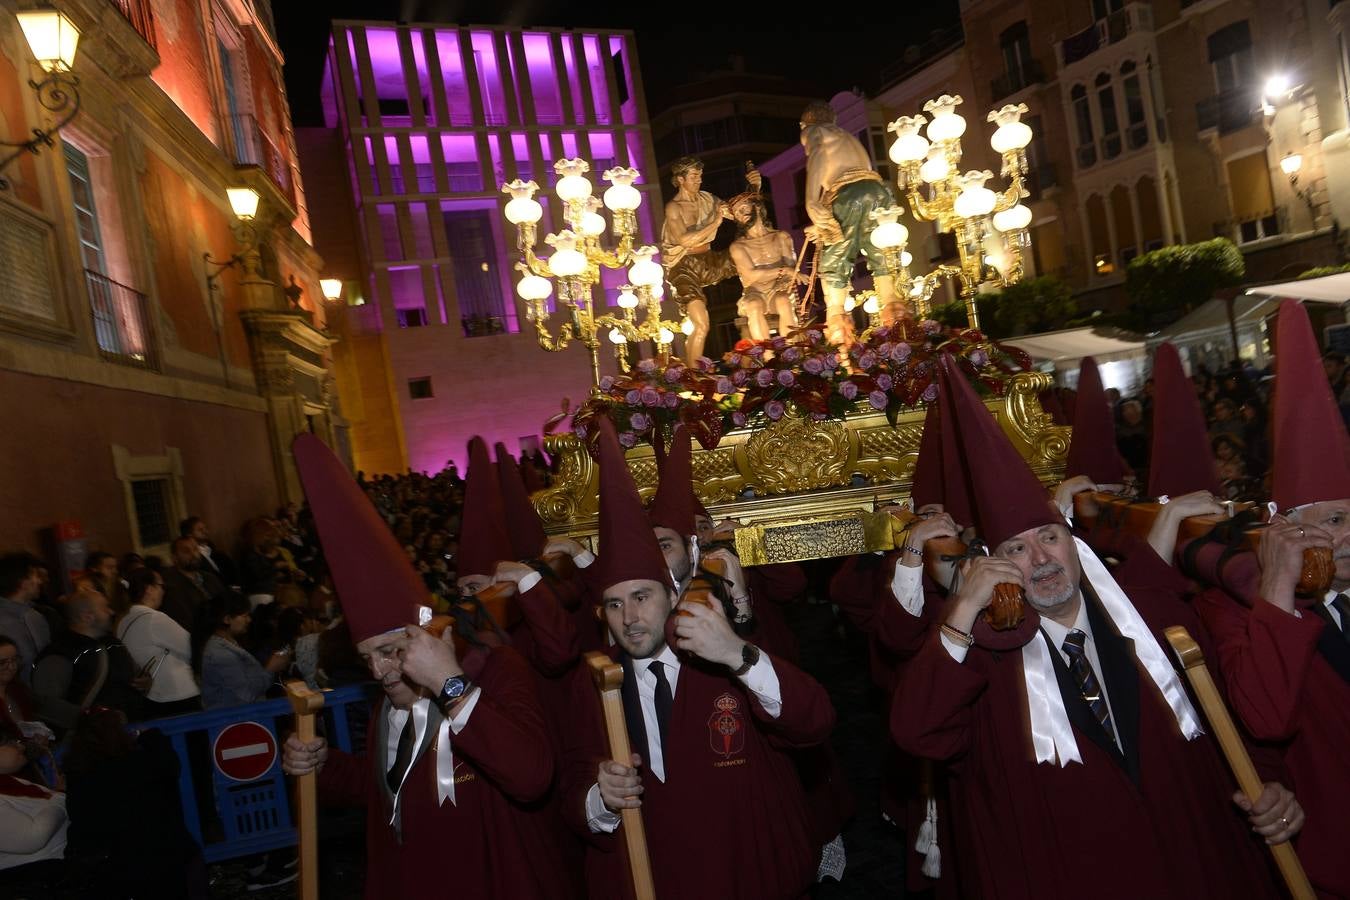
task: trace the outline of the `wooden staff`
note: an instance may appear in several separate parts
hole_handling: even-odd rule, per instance
[[[1254,767],[1229,713],[1209,673],[1201,649],[1183,626],[1175,626],[1165,629],[1165,636],[1181,663],[1242,792],[1255,804],[1263,790],[1263,784]],[[1293,900],[1315,900],[1316,896],[1290,841],[1269,846]]]
[[[622,707],[621,688],[623,680],[623,668],[602,652],[592,651],[585,656],[601,701],[611,758],[628,766],[632,756]],[[626,808],[620,811],[621,821],[633,883],[635,900],[654,900],[655,894],[642,817],[640,809]]]
[[[309,773],[295,777],[297,795],[296,803],[299,837],[299,864],[298,897],[302,900],[317,900],[319,894],[317,852],[317,818],[315,773],[311,769]],[[289,680],[284,685],[295,716],[296,735],[302,743],[315,740],[315,716],[325,703],[322,693],[310,690],[303,680]]]

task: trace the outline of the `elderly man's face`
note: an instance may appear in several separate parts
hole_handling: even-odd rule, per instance
[[[402,671],[402,654],[407,642],[407,635],[401,630],[365,639],[356,645],[357,652],[368,667],[372,677],[378,681],[392,704],[398,708],[405,709],[410,708],[417,698],[417,689],[404,679]]]
[[[1332,536],[1335,565],[1334,585],[1339,589],[1350,584],[1350,499],[1343,499],[1315,503],[1297,510],[1290,518],[1301,525],[1314,525],[1328,532]]]
[[[1077,596],[1081,571],[1076,547],[1067,528],[1057,523],[1025,531],[1003,542],[996,550],[996,554],[1014,563],[1021,571],[1025,580],[1027,600],[1041,613],[1053,617],[1063,613]]]

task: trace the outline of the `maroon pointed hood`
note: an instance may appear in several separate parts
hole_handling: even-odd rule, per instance
[[[689,432],[683,425],[678,425],[675,429],[669,450],[659,468],[659,481],[657,490],[648,509],[648,518],[652,527],[670,528],[686,540],[696,532],[695,517],[698,510],[692,486],[692,444]]]
[[[1065,478],[1084,475],[1099,484],[1121,484],[1128,470],[1117,448],[1113,413],[1107,402],[1097,363],[1091,356],[1083,358],[1080,368],[1071,443],[1066,463]]]
[[[1272,498],[1281,511],[1311,503],[1350,498],[1350,454],[1344,422],[1320,361],[1321,354],[1304,306],[1295,300],[1285,300],[1281,305],[1277,324],[1273,416],[1273,473]]]
[[[1154,427],[1150,453],[1148,494],[1153,497],[1165,495],[1176,496],[1205,489],[1216,495],[1222,495],[1216,472],[1204,414],[1192,383],[1185,374],[1176,348],[1170,343],[1163,343],[1156,350],[1153,373],[1155,384],[1153,416]]]
[[[964,458],[965,476],[971,491],[973,523],[991,551],[1004,541],[1022,532],[1049,524],[1064,524],[1063,518],[1053,506],[1045,488],[1010,442],[996,420],[948,355],[944,353],[940,366],[940,390],[945,399],[943,433],[951,432]]]
[[[588,569],[588,580],[599,595],[615,584],[635,579],[653,580],[667,585],[671,584],[670,572],[647,517],[612,424],[608,417],[598,417],[599,497],[599,558]]]
[[[338,458],[314,434],[302,433],[293,441],[292,452],[346,620],[354,643],[418,622],[418,607],[430,603],[430,593],[385,521]]]
[[[508,534],[499,485],[499,477],[490,460],[485,442],[476,435],[469,443],[470,462],[466,480],[465,497],[461,517],[461,531],[458,544],[457,572],[460,577],[471,575],[492,575],[498,561],[514,558],[513,548]]]
[[[530,499],[517,462],[503,443],[499,442],[495,444],[496,466],[505,521],[516,559],[533,559],[540,555],[547,539],[542,523]]]

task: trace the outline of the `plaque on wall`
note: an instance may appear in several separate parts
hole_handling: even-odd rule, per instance
[[[58,322],[58,310],[48,227],[44,223],[24,217],[7,205],[0,203],[0,259],[5,261],[0,267],[0,314],[13,313],[54,323]]]

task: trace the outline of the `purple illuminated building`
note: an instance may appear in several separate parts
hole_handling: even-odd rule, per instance
[[[578,156],[589,161],[598,187],[599,173],[613,166],[636,166],[645,176],[656,171],[633,34],[609,30],[532,30],[336,21],[322,87],[326,129],[299,129],[302,163],[317,183],[310,203],[317,247],[332,274],[343,279],[347,314],[336,357],[357,467],[367,471],[438,470],[452,457],[464,468],[466,439],[477,432],[517,450],[535,438],[565,396],[578,404],[590,389],[587,358],[581,348],[544,353],[514,291],[515,231],[503,218],[501,184],[516,178],[537,181],[545,211],[538,233],[557,231],[560,208],[551,193],[554,160]],[[643,243],[655,243],[661,207],[660,187],[644,176],[639,220]],[[614,304],[612,291],[599,303]]]

